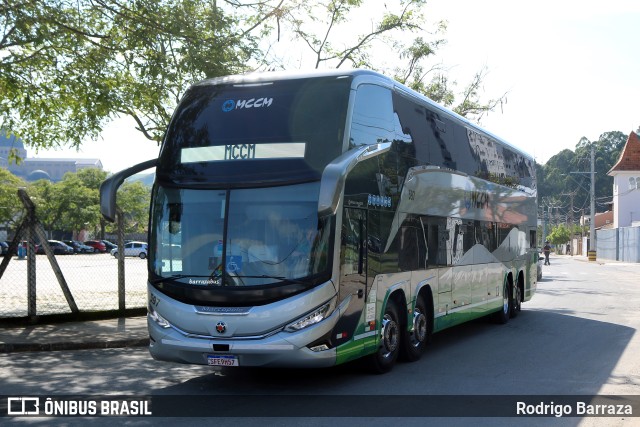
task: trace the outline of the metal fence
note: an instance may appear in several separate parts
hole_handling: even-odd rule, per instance
[[[122,249],[118,251],[118,258],[107,253],[56,255],[47,243],[46,236],[37,218],[33,205],[25,192],[19,194],[27,212],[24,221],[20,224],[10,245],[8,253],[1,258],[0,269],[0,319],[21,318],[36,320],[42,316],[55,315],[66,315],[71,318],[91,314],[96,314],[113,312],[123,314],[128,311],[136,309],[142,310],[146,307],[147,259],[136,257],[125,257]],[[121,219],[118,225],[118,244],[121,249],[124,243],[123,226]],[[45,254],[36,254],[35,241],[42,243]],[[120,220],[124,215],[118,214]]]

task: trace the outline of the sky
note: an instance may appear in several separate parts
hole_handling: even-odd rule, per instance
[[[456,80],[460,89],[484,66],[488,71],[483,89],[483,99],[496,98],[507,92],[506,104],[481,120],[483,127],[534,156],[537,162],[543,164],[551,157],[564,149],[573,149],[583,136],[594,142],[604,132],[619,131],[627,134],[640,128],[640,2],[633,0],[583,1],[563,0],[527,2],[500,0],[429,0],[425,9],[426,16],[425,29],[433,28],[430,23],[447,20],[447,29],[443,37],[448,43],[437,51],[437,60],[445,66],[450,80]],[[155,142],[147,140],[136,129],[132,119],[116,119],[105,128],[100,140],[85,142],[80,150],[41,150],[37,153],[27,147],[29,157],[69,157],[100,158],[105,170],[115,172],[143,161],[157,157],[159,148]]]

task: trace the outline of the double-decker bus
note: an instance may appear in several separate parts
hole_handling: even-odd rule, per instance
[[[216,78],[199,82],[186,91],[170,122],[157,158],[112,175],[101,187],[101,207],[105,218],[114,219],[116,190],[124,178],[151,166],[157,166],[149,218],[148,321],[151,355],[158,360],[217,366],[327,367],[364,357],[376,372],[388,372],[399,357],[412,361],[419,359],[433,333],[481,316],[492,315],[502,324],[515,317],[536,289],[536,186],[534,161],[528,155],[412,90],[380,74],[364,70],[309,73],[267,73]]]

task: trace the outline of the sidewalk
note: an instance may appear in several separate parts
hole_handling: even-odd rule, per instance
[[[43,351],[76,350],[85,349],[135,347],[147,346],[149,341],[146,315],[137,317],[121,318],[102,320],[10,327],[0,328],[0,353]]]

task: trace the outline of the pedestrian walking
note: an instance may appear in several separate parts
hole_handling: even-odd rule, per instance
[[[543,248],[543,254],[544,252],[545,260],[544,265],[550,265],[549,257],[551,249],[551,247],[549,241],[547,241],[546,240],[545,245]]]

